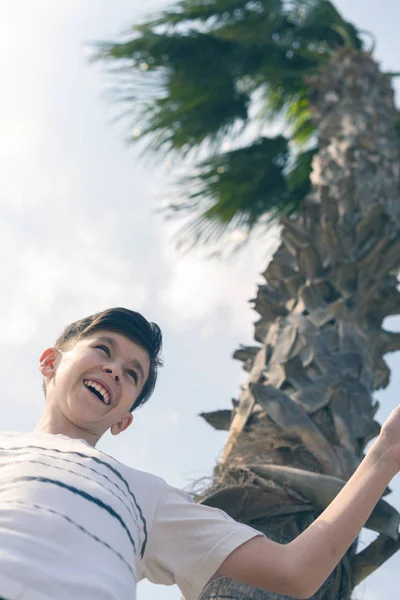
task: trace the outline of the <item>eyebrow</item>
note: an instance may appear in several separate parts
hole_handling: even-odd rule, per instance
[[[137,370],[140,374],[143,382],[145,379],[145,375],[144,370],[142,365],[138,359],[133,359],[129,361]],[[119,349],[118,343],[112,338],[111,338],[107,336],[99,336],[98,340],[107,342],[112,348],[114,351],[118,349]]]

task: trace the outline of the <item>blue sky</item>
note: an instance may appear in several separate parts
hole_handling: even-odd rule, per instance
[[[165,335],[164,364],[156,393],[148,405],[137,413],[132,427],[119,437],[105,436],[98,447],[126,463],[166,478],[173,485],[185,487],[198,478],[210,475],[224,444],[227,434],[215,431],[196,415],[203,411],[229,407],[245,377],[239,365],[230,357],[239,344],[252,341],[252,324],[257,317],[248,306],[271,247],[277,242],[276,233],[254,241],[241,255],[226,263],[207,262],[199,255],[179,256],[173,245],[174,229],[153,212],[156,206],[171,192],[165,175],[155,164],[145,165],[137,149],[127,148],[123,141],[123,127],[112,122],[116,110],[106,97],[105,78],[98,68],[88,65],[85,43],[113,37],[140,18],[142,4],[137,0],[93,0],[61,2],[50,0],[16,0],[2,5],[0,24],[0,66],[4,90],[0,98],[0,284],[2,291],[0,310],[0,360],[3,389],[2,429],[6,431],[33,431],[44,405],[37,362],[42,349],[52,344],[60,329],[70,321],[113,305],[122,305],[139,310],[162,327]],[[378,41],[376,56],[385,70],[399,70],[400,43],[398,33],[400,7],[391,1],[341,0],[336,4],[350,20],[376,34]],[[356,600],[394,600],[400,553],[356,590]],[[383,403],[378,416],[383,420],[398,401],[399,357],[389,357],[393,372],[391,387],[376,396]],[[143,583],[139,585],[138,600],[178,600],[179,590]],[[395,479],[389,501],[400,509],[400,483]],[[147,11],[167,2],[146,0]],[[388,326],[400,328],[394,319]],[[363,544],[371,537],[363,535]]]

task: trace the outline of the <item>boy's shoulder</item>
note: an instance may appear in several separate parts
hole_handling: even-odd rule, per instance
[[[121,462],[114,457],[91,445],[83,439],[73,439],[61,434],[53,434],[38,432],[20,432],[0,431],[0,456],[3,455],[3,460],[10,460],[14,453],[17,461],[22,464],[20,458],[21,452],[30,452],[29,460],[36,462],[35,453],[41,456],[40,461],[42,462],[43,453],[52,457],[52,461],[60,459],[64,461],[75,463],[78,470],[84,470],[89,469],[92,476],[110,481],[112,486],[121,488],[124,493],[135,496],[139,502],[154,510],[168,486],[164,479],[156,475],[133,467]]]

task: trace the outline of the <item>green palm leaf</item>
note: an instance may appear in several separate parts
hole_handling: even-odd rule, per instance
[[[206,245],[217,242],[221,236],[239,229],[243,232],[243,240],[262,219],[264,225],[270,224],[278,215],[289,214],[297,209],[301,201],[310,189],[310,174],[312,158],[316,152],[315,148],[299,154],[293,159],[287,139],[280,135],[273,138],[262,137],[250,145],[214,156],[200,163],[194,173],[182,179],[180,184],[183,191],[180,202],[173,201],[166,209],[170,216],[193,215],[178,236],[178,243],[188,249],[199,243]]]
[[[341,47],[363,48],[363,41],[355,26],[345,21],[330,0],[207,0],[182,0],[171,8],[136,26],[121,40],[97,45],[95,60],[104,61],[118,72],[116,96],[129,116],[134,135],[129,136],[130,142],[144,139],[152,156],[174,152],[183,157],[194,152],[207,157],[195,166],[190,177],[179,180],[180,201],[167,205],[172,216],[189,214],[192,220],[187,233],[196,242],[217,237],[235,228],[243,228],[246,234],[259,224],[296,209],[307,191],[311,166],[309,146],[316,147],[315,128],[311,116],[306,76],[314,73]],[[262,132],[278,125],[282,134],[272,139],[265,135],[249,143],[249,133],[255,127]],[[219,151],[224,141],[240,149],[226,153]]]

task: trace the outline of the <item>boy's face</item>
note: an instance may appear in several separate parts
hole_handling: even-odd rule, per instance
[[[146,351],[134,342],[120,334],[108,331],[99,330],[82,339],[69,351],[61,351],[54,348],[47,349],[42,355],[40,361],[40,369],[47,382],[46,405],[46,412],[50,412],[50,419],[58,423],[67,423],[70,430],[75,428],[98,439],[109,429],[115,435],[125,430],[132,423],[131,407],[142,391],[149,374],[150,360]],[[99,392],[103,399],[98,398]]]

